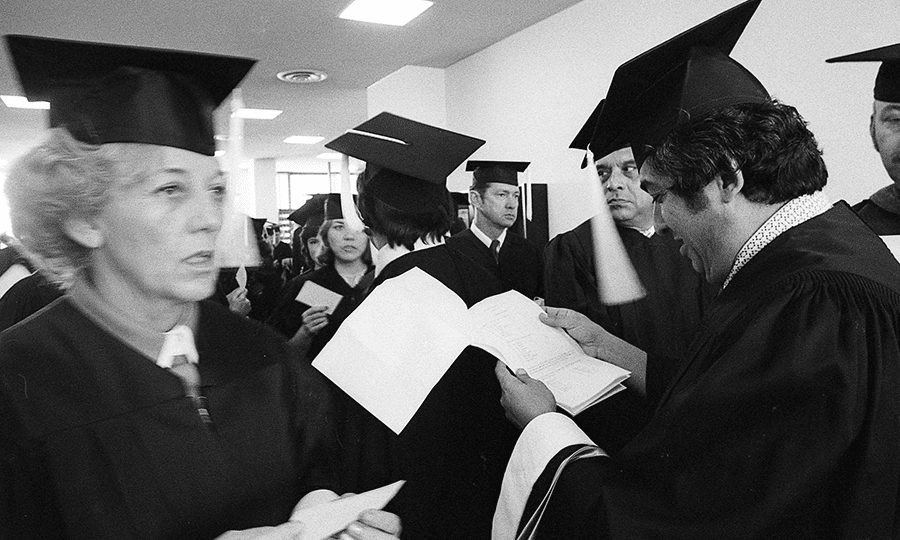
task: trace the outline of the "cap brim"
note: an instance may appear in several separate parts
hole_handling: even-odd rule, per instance
[[[826,63],[859,62],[889,62],[900,61],[900,43],[886,46],[850,54],[827,59]]]
[[[401,174],[436,184],[444,184],[447,178],[460,164],[485,143],[485,141],[401,117],[385,112],[376,116],[326,144],[327,148]]]
[[[479,168],[485,168],[500,167],[518,172],[524,172],[530,164],[530,162],[510,161],[496,161],[474,160],[469,160],[466,164],[465,171],[471,172]]]

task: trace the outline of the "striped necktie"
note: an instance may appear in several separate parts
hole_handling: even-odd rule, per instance
[[[199,414],[204,423],[211,423],[208,411],[206,399],[200,392],[200,378],[197,366],[199,358],[195,345],[192,331],[186,325],[178,325],[170,331],[165,333],[165,340],[156,364],[167,369],[180,378],[184,387],[185,394],[193,399]]]
[[[499,263],[499,259],[500,243],[498,239],[494,239],[491,243],[490,248],[492,254],[495,261],[495,263]]]

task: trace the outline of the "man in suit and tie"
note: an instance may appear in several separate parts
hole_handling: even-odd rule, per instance
[[[469,193],[469,200],[475,211],[475,218],[470,229],[458,233],[447,241],[448,247],[463,253],[498,276],[506,290],[514,289],[530,298],[543,298],[543,249],[508,229],[516,222],[520,196],[518,173],[526,170],[529,162],[479,161],[468,161],[466,171],[473,171],[473,181]]]

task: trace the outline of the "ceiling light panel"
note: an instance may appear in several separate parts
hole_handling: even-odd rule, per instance
[[[403,26],[432,6],[434,2],[423,0],[354,0],[339,16],[340,18],[365,22],[398,26]]]

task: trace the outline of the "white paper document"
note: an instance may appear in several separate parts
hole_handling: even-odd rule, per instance
[[[331,290],[311,281],[306,281],[303,285],[295,298],[296,301],[309,306],[323,306],[327,307],[326,314],[332,314],[340,302],[343,298],[343,296]]]
[[[392,484],[363,493],[335,500],[330,502],[296,511],[292,515],[289,521],[305,523],[302,533],[303,540],[321,540],[329,537],[345,529],[347,525],[355,521],[361,512],[370,509],[382,509],[396,494],[405,482],[401,480]]]
[[[344,322],[312,363],[316,368],[391,429],[399,434],[443,375],[469,342],[469,335],[466,305],[455,293],[423,271],[415,268],[395,278],[389,279],[375,288]]]
[[[533,377],[541,380],[555,393],[559,406],[573,414],[621,389],[620,383],[629,376],[627,371],[584,354],[578,345],[562,330],[545,325],[539,321],[540,307],[519,293],[512,291],[483,300],[468,310],[463,300],[437,280],[417,267],[379,285],[344,322],[313,363],[315,367],[396,433],[400,433],[459,354],[470,344],[484,349],[501,359],[513,370],[522,367]]]
[[[476,322],[472,335],[472,344],[490,352],[502,360],[514,372],[520,368],[525,369],[531,377],[542,381],[553,392],[559,407],[573,415],[625,388],[621,383],[630,376],[630,372],[612,364],[586,355],[578,344],[564,330],[547,326],[538,319],[543,310],[539,306],[517,291],[512,290],[485,299],[470,308],[469,313],[472,320]]]

